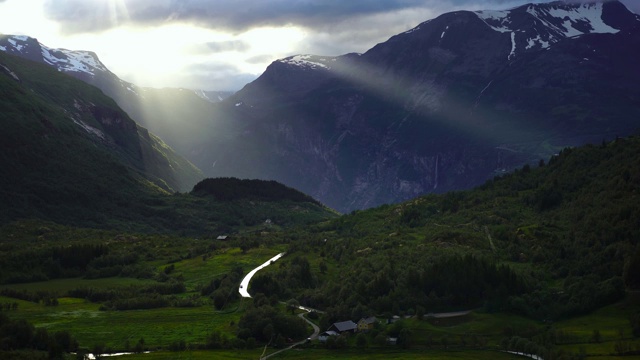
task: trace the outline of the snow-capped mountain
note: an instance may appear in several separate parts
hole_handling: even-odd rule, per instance
[[[228,175],[272,178],[302,190],[339,210],[348,211],[411,198],[420,194],[468,188],[515,167],[547,158],[561,148],[628,134],[640,127],[640,69],[635,63],[640,56],[640,19],[617,0],[587,3],[556,2],[526,5],[503,11],[458,11],[441,15],[375,46],[367,52],[336,57],[297,55],[273,62],[261,76],[219,106],[216,122],[237,124],[235,136],[223,143],[211,141],[200,153],[216,166],[202,166],[208,176]]]
[[[186,155],[193,152],[193,146],[197,141],[202,127],[206,127],[209,122],[212,104],[220,102],[230,96],[233,92],[179,89],[171,88],[158,89],[141,87],[121,79],[107,68],[94,52],[51,48],[30,37],[17,35],[0,35],[0,51],[54,67],[58,70],[99,88],[106,94],[112,98],[137,122],[162,138],[179,153]]]
[[[503,11],[460,11],[444,14],[388,39],[364,53],[338,56],[297,55],[274,61],[260,77],[219,104],[208,102],[216,95],[176,89],[136,91],[140,96],[122,87],[121,82],[96,69],[83,76],[114,98],[133,118],[139,120],[210,176],[274,179],[305,192],[342,212],[408,199],[426,193],[464,189],[527,163],[536,163],[565,147],[629,134],[640,127],[640,68],[636,64],[640,54],[640,18],[616,0],[575,3],[557,2],[526,5]],[[17,46],[0,40],[0,46],[6,49]]]
[[[87,75],[94,76],[99,72],[110,72],[100,61],[95,53],[88,51],[72,51],[65,49],[58,49],[50,48],[41,44],[35,39],[27,36],[13,35],[0,35],[0,50],[10,54],[22,57],[34,61],[48,64],[53,66],[62,72],[71,73],[82,73]]]
[[[4,35],[0,34],[0,50],[10,54],[25,58],[30,60],[51,65],[59,71],[66,73],[97,86],[101,87],[101,82],[95,78],[112,78],[109,82],[119,84],[120,89],[125,89],[137,95],[146,91],[146,88],[140,87],[120,79],[101,62],[96,53],[89,51],[75,50],[71,50],[60,48],[52,48],[40,43],[37,39],[22,35]],[[221,91],[193,90],[194,94],[206,101],[213,103],[220,102],[232,94],[231,92]]]
[[[475,12],[479,18],[485,22],[491,29],[501,33],[506,33],[510,35],[512,48],[508,58],[516,56],[520,52],[531,50],[545,49],[554,44],[567,38],[594,33],[617,33],[627,27],[627,23],[619,21],[612,12],[621,11],[607,6],[607,13],[604,12],[605,8],[603,3],[570,4],[562,2],[553,2],[548,4],[530,5],[506,11],[479,11]],[[610,25],[606,22],[614,24],[617,28]]]

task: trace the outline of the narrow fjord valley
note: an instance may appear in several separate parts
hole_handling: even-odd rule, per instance
[[[640,118],[639,17],[618,1],[532,3],[503,11],[460,11],[445,13],[362,53],[338,56],[296,55],[273,62],[262,75],[236,93],[142,88],[118,78],[91,52],[50,48],[27,36],[0,35],[0,284],[0,359],[86,359],[122,352],[121,359],[423,359],[620,359],[640,356]],[[266,265],[245,282],[244,277],[261,264]]]

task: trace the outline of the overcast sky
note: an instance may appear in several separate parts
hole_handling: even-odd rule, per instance
[[[141,86],[166,87],[180,87],[211,90],[237,90],[261,74],[273,60],[296,54],[339,55],[351,52],[363,52],[394,35],[414,27],[420,23],[446,12],[457,10],[505,9],[532,2],[548,2],[545,0],[0,0],[0,33],[30,35],[49,47],[95,51],[106,66],[120,77]],[[622,0],[633,12],[640,13],[640,0]]]

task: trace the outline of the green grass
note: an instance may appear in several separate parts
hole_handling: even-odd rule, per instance
[[[236,311],[245,305],[246,300],[233,304],[223,311],[217,311],[210,305],[191,308],[166,308],[147,310],[125,311],[99,311],[100,304],[74,298],[59,298],[59,306],[48,306],[1,296],[0,303],[18,303],[18,310],[9,312],[12,318],[28,320],[37,327],[45,327],[51,332],[62,330],[68,330],[76,337],[81,346],[90,348],[94,345],[102,343],[108,347],[117,350],[125,350],[127,341],[131,347],[142,337],[148,347],[165,347],[174,342],[182,340],[188,343],[204,343],[206,336],[215,330],[234,338],[242,311]],[[260,248],[252,249],[244,253],[238,248],[223,249],[204,261],[200,256],[176,262],[175,276],[183,276],[189,290],[193,291],[196,285],[206,283],[217,276],[226,273],[235,266],[240,266],[247,272],[285,249],[282,245],[271,248]],[[62,293],[72,289],[85,287],[100,288],[113,288],[140,285],[153,282],[153,280],[142,280],[127,278],[114,277],[90,280],[77,278],[71,279],[62,279],[33,283],[7,285],[8,288],[33,292],[46,290]]]
[[[386,359],[397,360],[430,359],[437,360],[460,359],[495,360],[524,359],[523,357],[500,352],[472,350],[464,351],[415,350],[394,349],[338,350],[310,349],[294,349],[282,352],[271,358],[275,360],[282,359],[303,359],[308,360],[323,359]],[[160,352],[145,354],[135,354],[118,357],[124,360],[148,360],[181,359],[197,360],[202,359],[258,359],[263,350],[246,350],[240,351],[224,350],[219,351],[196,351],[174,352]]]
[[[175,263],[175,275],[182,275],[185,279],[185,283],[189,289],[193,289],[197,284],[205,284],[214,278],[225,273],[236,266],[242,267],[245,273],[262,264],[272,257],[285,250],[285,246],[277,246],[269,248],[260,248],[252,249],[244,253],[238,248],[226,248],[218,250],[212,257],[203,261],[201,257],[197,257],[180,261]]]
[[[235,332],[237,323],[241,315],[239,312],[221,313],[214,310],[212,306],[204,306],[192,308],[166,308],[147,310],[121,311],[98,311],[100,305],[86,302],[80,299],[63,298],[58,306],[51,307],[25,302],[20,302],[18,311],[9,313],[11,317],[17,319],[27,319],[37,327],[43,327],[52,332],[63,330],[68,330],[75,336],[81,346],[90,348],[94,345],[102,343],[115,350],[124,350],[128,341],[131,347],[142,337],[145,341],[145,345],[151,348],[168,345],[174,342],[183,340],[189,343],[204,343],[206,336],[217,330],[230,335]]]
[[[501,360],[504,359],[517,359],[521,357],[506,353],[491,351],[472,350],[456,351],[427,350],[383,349],[369,348],[371,349],[359,350],[354,349],[344,350],[330,350],[318,349],[290,350],[277,355],[272,359],[374,359],[385,359],[402,360],[423,359],[427,358],[436,360],[453,359]]]
[[[630,294],[624,301],[616,304],[605,307],[586,315],[558,322],[553,325],[557,328],[567,333],[569,339],[566,344],[558,346],[559,348],[576,353],[583,351],[590,356],[596,356],[607,355],[615,353],[615,344],[619,341],[631,342],[640,346],[638,339],[632,337],[632,330],[629,323],[629,315],[634,311],[640,310],[640,304],[637,300],[637,294]],[[596,329],[600,334],[601,339],[598,343],[593,341],[593,336]]]
[[[57,279],[53,280],[29,283],[0,285],[0,287],[18,290],[37,291],[47,291],[60,293],[64,293],[70,290],[78,288],[94,288],[99,289],[149,284],[154,282],[153,280],[115,277],[109,277],[111,278],[89,279],[78,278],[62,279]]]
[[[201,351],[166,352],[166,351],[143,354],[137,354],[125,355],[117,358],[117,359],[128,360],[162,360],[166,359],[177,360],[224,359],[236,359],[240,360],[249,359],[258,359],[262,352],[261,348],[254,350],[223,350]]]

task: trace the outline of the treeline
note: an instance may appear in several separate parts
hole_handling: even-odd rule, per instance
[[[619,300],[625,295],[625,286],[621,277],[616,277],[603,281],[597,281],[597,277],[593,276],[575,277],[566,279],[562,290],[542,287],[520,296],[514,296],[508,299],[509,310],[532,318],[545,320],[582,315],[586,314],[596,309]]]
[[[63,246],[28,248],[5,253],[0,256],[0,268],[4,269],[0,277],[0,283],[20,283],[53,279],[65,277],[75,277],[80,276],[85,273],[90,263],[97,258],[108,255],[109,251],[107,246],[100,244],[74,244],[67,246]]]
[[[102,303],[100,310],[123,310],[146,309],[165,307],[192,307],[202,305],[202,301],[198,296],[184,297],[177,297],[176,295],[183,294],[186,290],[184,282],[172,278],[164,283],[154,283],[142,285],[135,285],[112,288],[94,288],[90,287],[76,288],[63,293],[47,291],[36,291],[18,290],[6,288],[0,289],[0,295],[31,302],[40,303],[46,306],[58,306],[58,297],[70,297],[79,298],[96,303]],[[17,305],[11,305],[12,310],[17,309]]]
[[[217,310],[221,310],[227,305],[239,299],[238,287],[244,272],[240,266],[235,266],[228,274],[224,274],[213,279],[206,285],[201,288],[200,291],[201,296],[207,296],[212,300],[214,305]]]
[[[0,268],[4,269],[0,277],[0,283],[22,283],[72,277],[81,277],[92,279],[119,276],[137,278],[153,278],[156,274],[156,270],[152,267],[140,263],[140,255],[134,250],[111,252],[107,245],[92,243],[85,244],[74,244],[67,246],[40,247],[33,249],[25,249],[13,252],[3,253],[0,257]]]
[[[209,178],[202,181],[195,185],[191,194],[201,195],[209,195],[214,196],[217,200],[224,201],[243,199],[265,201],[281,201],[308,202],[321,205],[318,201],[307,195],[299,191],[284,185],[275,181],[239,179],[231,177],[226,177],[222,178]]]
[[[490,311],[507,310],[509,306],[507,299],[511,296],[524,294],[529,290],[524,279],[507,266],[498,264],[485,258],[468,255],[452,255],[432,258],[423,257],[418,253],[397,252],[390,250],[385,252],[368,252],[335,270],[341,276],[321,281],[315,273],[325,270],[330,259],[322,260],[318,268],[313,270],[305,257],[299,256],[280,262],[279,266],[257,274],[252,280],[252,290],[270,296],[277,296],[281,299],[296,298],[302,305],[326,310],[324,324],[351,319],[357,319],[374,314],[414,314],[428,310],[432,312],[484,307]],[[342,247],[337,243],[327,244],[323,252],[326,257],[337,255]]]
[[[0,357],[3,357],[2,351],[13,351],[25,349],[31,349],[46,352],[49,359],[65,359],[65,353],[74,352],[78,350],[78,343],[72,335],[67,331],[58,331],[52,334],[48,332],[46,328],[36,328],[31,324],[25,320],[12,320],[4,314],[0,312]]]

